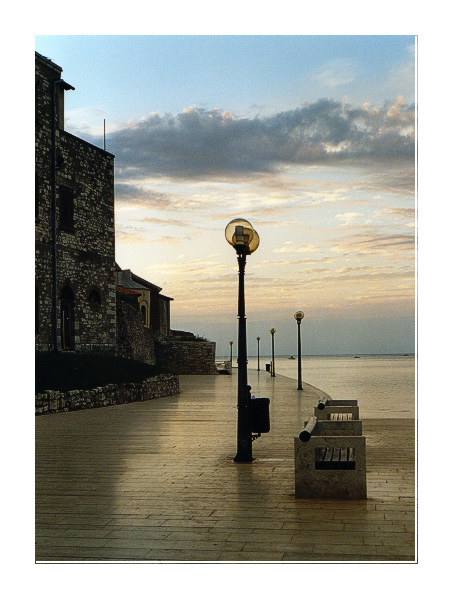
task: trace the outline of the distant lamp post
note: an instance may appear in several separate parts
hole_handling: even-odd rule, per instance
[[[304,313],[301,311],[295,312],[294,318],[296,319],[298,327],[298,386],[297,390],[303,390],[302,383],[301,357],[301,334],[300,330],[301,322],[304,317]]]
[[[231,369],[232,367],[232,363],[233,347],[233,343],[235,342],[231,341],[229,342],[230,346],[230,359]]]
[[[259,336],[256,338],[258,343],[257,342],[257,347],[258,363],[257,370],[260,371],[260,340],[261,338]]]
[[[247,347],[246,330],[245,307],[244,274],[246,262],[246,256],[251,254],[259,247],[259,236],[247,220],[238,218],[233,220],[226,226],[225,235],[227,242],[235,248],[239,267],[238,310],[238,411],[237,444],[237,453],[234,459],[235,462],[253,462],[252,449],[252,440],[250,410],[250,403],[251,395],[248,389],[247,380]]]
[[[274,336],[276,331],[273,327],[270,331],[270,332],[272,336],[272,360],[271,373],[271,377],[275,377],[275,364],[274,345]]]

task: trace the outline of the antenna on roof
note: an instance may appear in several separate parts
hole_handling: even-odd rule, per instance
[[[105,126],[105,118],[104,121],[104,148],[103,146],[104,150],[106,150],[106,141]]]

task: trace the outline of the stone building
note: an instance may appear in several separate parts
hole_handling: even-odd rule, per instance
[[[35,303],[36,320],[35,337],[36,351],[72,351],[116,354],[116,295],[114,245],[114,156],[64,130],[64,93],[74,88],[61,78],[62,68],[36,52],[35,59],[35,234],[36,260]]]
[[[130,269],[122,270],[116,263],[116,282],[117,286],[130,290],[134,290],[140,294],[138,297],[139,308],[144,326],[158,334],[170,336],[170,302],[174,299],[161,294],[161,288],[136,275]]]

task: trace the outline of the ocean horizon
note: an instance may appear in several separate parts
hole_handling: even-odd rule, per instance
[[[358,399],[361,418],[416,418],[416,356],[411,354],[370,354],[314,355],[301,356],[302,383],[307,383],[325,392],[333,399]],[[275,355],[275,374],[298,380],[298,362],[296,354]],[[266,370],[266,364],[271,363],[271,356],[260,356],[260,374],[271,375]],[[248,360],[248,370],[258,370],[258,358],[251,356]],[[233,372],[237,367],[237,360],[233,354]],[[229,360],[229,357],[216,357],[217,361]]]

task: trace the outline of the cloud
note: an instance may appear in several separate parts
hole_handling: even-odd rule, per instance
[[[412,207],[400,207],[396,208],[389,208],[379,211],[374,214],[375,217],[382,217],[387,216],[391,217],[393,216],[399,219],[407,220],[414,225],[414,218],[415,220],[416,210]]]
[[[360,213],[356,212],[348,212],[344,213],[340,213],[335,216],[336,219],[339,220],[341,226],[349,226],[354,224],[356,219],[361,215]]]
[[[164,211],[191,211],[200,208],[204,208],[207,201],[204,197],[172,194],[153,190],[144,187],[137,182],[116,182],[115,187],[115,199],[116,203],[119,208],[127,207],[138,208],[149,208]]]
[[[317,81],[326,87],[331,89],[354,82],[355,78],[354,66],[352,62],[348,60],[333,60],[327,62],[320,71],[317,72],[312,75],[313,80]]]
[[[156,225],[182,227],[187,227],[192,228],[192,222],[187,221],[185,220],[181,220],[173,218],[166,218],[166,219],[154,217],[146,217],[139,219],[140,224],[141,223]]]
[[[176,180],[192,181],[211,179],[231,181],[251,176],[278,174],[291,165],[310,165],[368,168],[376,172],[382,163],[386,170],[401,166],[409,171],[414,165],[415,144],[414,139],[415,110],[413,106],[406,106],[400,97],[396,102],[377,109],[366,106],[355,107],[345,103],[324,99],[294,110],[283,112],[267,117],[243,118],[218,109],[208,110],[192,107],[178,114],[153,114],[108,135],[108,149],[116,155],[117,179],[124,181],[129,178],[161,177]],[[163,195],[158,199],[174,200]]]
[[[315,252],[321,250],[319,246],[314,245],[310,244],[296,244],[292,241],[285,241],[282,247],[274,249],[274,253],[304,253]]]
[[[415,249],[415,238],[414,234],[397,234],[374,233],[370,234],[356,234],[345,239],[340,244],[334,244],[331,250],[334,252],[339,252],[346,256],[359,254],[360,255],[370,255],[385,256],[393,258],[398,258],[401,253],[404,256],[413,258]]]
[[[130,231],[122,228],[122,229],[118,228],[120,229],[116,229],[115,239],[117,244],[138,244],[147,242],[146,238],[140,235],[134,231]]]

